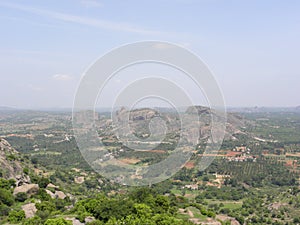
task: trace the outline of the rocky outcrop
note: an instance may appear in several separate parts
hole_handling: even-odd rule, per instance
[[[129,111],[123,107],[121,109],[116,112],[116,116],[121,118],[125,115],[127,117],[129,113],[129,116],[130,120],[144,120],[152,118],[156,115],[157,115],[157,112],[155,110],[147,109],[149,108],[133,110]]]
[[[16,182],[16,186],[21,186],[25,184],[30,184],[31,182],[30,178],[29,176],[24,174],[19,174],[21,175],[17,175],[15,178]]]
[[[74,178],[74,182],[77,184],[82,184],[85,180],[86,179],[82,176],[78,177],[76,177]]]
[[[226,215],[220,214],[221,215],[217,215],[216,218],[217,219],[223,222],[230,221],[230,224],[233,225],[240,225],[240,223],[234,218]]]
[[[34,216],[37,211],[37,207],[36,209],[35,203],[28,203],[30,204],[26,204],[22,206],[22,209],[25,213],[26,218],[30,218],[34,217]]]
[[[23,173],[23,169],[22,165],[20,161],[20,155],[5,139],[1,138],[0,139],[0,163],[1,167],[0,170],[1,176],[7,179],[12,179],[16,180],[16,186],[21,186],[21,185],[30,183],[30,179],[29,176]]]
[[[7,141],[1,138],[0,141],[0,156],[1,172],[3,177],[8,179],[10,178],[14,178],[18,175],[20,175],[24,172],[23,171],[22,167],[19,161],[17,160],[19,156],[18,152],[13,148],[11,146]]]
[[[83,225],[86,223],[81,223],[78,219],[74,218],[75,217],[69,218],[67,216],[66,220],[70,220],[72,223],[72,225]]]
[[[16,194],[21,193],[23,192],[30,196],[38,193],[39,188],[38,184],[26,184],[19,186],[14,189],[13,195],[18,195]]]
[[[222,111],[215,110],[208,107],[200,106],[189,106],[186,111],[190,118],[184,121],[194,123],[195,121],[199,121],[199,126],[200,138],[204,139],[208,138],[211,134],[212,117],[214,120],[214,126],[215,132],[222,132],[223,126],[223,122],[226,122],[225,136],[225,140],[236,140],[235,134],[243,134],[247,135],[247,133],[244,133],[241,128],[245,127],[247,123],[251,122],[235,113],[226,113],[226,118]],[[189,124],[184,124],[188,127],[189,127]]]
[[[52,189],[58,190],[59,188],[59,186],[57,186],[51,183],[49,183],[46,188],[54,188]]]
[[[51,196],[51,198],[54,198],[52,199],[56,198],[55,194],[49,190],[45,189],[47,190],[45,190],[47,194]]]
[[[209,107],[199,106],[191,106],[186,109],[186,113],[190,114],[194,114],[197,113],[199,115],[207,114],[210,115],[212,111],[211,110]]]
[[[71,221],[72,223],[72,225],[83,225],[90,222],[94,221],[96,219],[93,217],[86,217],[84,223],[81,222],[77,219],[73,217],[69,218],[67,217],[66,219]]]
[[[46,189],[47,194],[48,194],[52,197],[50,198],[56,199],[54,198],[65,199],[67,197],[65,193],[61,191],[55,191],[55,193],[51,192],[51,191]]]
[[[61,191],[55,191],[55,196],[60,199],[65,199],[67,196]]]

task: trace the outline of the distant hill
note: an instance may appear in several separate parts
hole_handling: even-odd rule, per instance
[[[149,136],[149,131],[147,128],[150,120],[156,117],[161,117],[167,122],[169,131],[177,133],[181,129],[179,121],[176,115],[178,113],[164,110],[165,111],[160,111],[155,109],[147,108],[136,109],[129,112],[126,108],[121,108],[116,114],[117,121],[121,121],[126,118],[130,115],[130,126],[133,130],[141,135]],[[219,116],[217,112],[207,107],[201,106],[191,106],[186,109],[186,113],[184,114],[185,120],[185,127],[190,128],[189,131],[200,132],[201,135],[200,139],[205,139],[210,136],[211,128],[211,114]],[[225,139],[235,139],[234,135],[244,133],[242,129],[249,121],[245,120],[243,117],[236,113],[227,113],[227,119],[225,135]],[[113,128],[109,126],[107,127],[103,125],[103,127],[106,127],[106,133],[112,133]],[[109,124],[109,119],[106,121],[102,121],[103,124]],[[195,121],[198,121],[198,128],[195,127]],[[114,127],[114,129],[123,129],[120,127]]]
[[[4,106],[0,106],[0,111],[14,111],[18,110],[18,109],[11,107]]]
[[[300,112],[300,106],[296,106],[298,107],[231,107],[227,108],[227,111],[230,112],[247,113],[265,113],[288,112]]]

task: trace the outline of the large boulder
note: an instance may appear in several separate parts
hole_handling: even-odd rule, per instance
[[[26,218],[30,218],[34,217],[34,216],[37,211],[37,207],[36,209],[35,203],[29,203],[27,204],[22,206],[22,209],[25,213]]]
[[[16,194],[21,193],[23,192],[30,196],[38,193],[39,189],[39,188],[38,184],[25,184],[20,186],[19,186],[14,189],[13,195],[18,195]]]
[[[61,191],[55,191],[55,196],[60,199],[65,199],[67,196]]]

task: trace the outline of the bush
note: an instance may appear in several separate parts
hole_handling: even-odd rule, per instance
[[[1,188],[0,189],[0,205],[1,203],[9,206],[11,206],[14,202],[14,198],[11,192],[8,190]]]
[[[25,217],[25,212],[22,210],[18,211],[11,211],[9,214],[8,218],[9,222],[14,223],[14,224],[17,223],[21,222]]]
[[[39,177],[35,175],[33,175],[31,173],[30,179],[31,177],[31,181],[34,183],[37,183],[38,184],[40,188],[46,188],[47,186],[50,182],[51,181],[47,178],[43,177]]]
[[[295,223],[300,223],[300,218],[294,218],[293,221],[293,223],[297,224]]]
[[[13,154],[8,154],[10,155],[6,155],[6,158],[10,161],[15,161],[17,158],[17,156]]]
[[[5,216],[9,215],[10,209],[11,208],[3,204],[0,204],[0,216]]]
[[[20,202],[24,202],[27,198],[27,194],[23,192],[18,193],[15,197],[15,201],[16,200]]]
[[[49,201],[43,201],[45,202],[38,203],[36,204],[36,208],[41,211],[45,211],[47,210],[51,212],[55,210],[56,208],[55,204],[53,203],[55,202]]]
[[[232,211],[230,209],[226,208],[222,208],[220,211],[220,213],[224,214],[228,214]]]
[[[44,225],[72,225],[72,222],[70,221],[68,221],[62,218],[56,218],[54,219],[48,219],[45,223]]]
[[[101,221],[99,220],[96,220],[86,223],[86,225],[103,225],[105,224]]]
[[[209,180],[209,177],[208,176],[204,176],[202,180],[206,182],[210,181]]]
[[[33,217],[28,219],[25,219],[22,223],[22,225],[38,225],[42,224],[42,221],[40,217],[36,216]]]
[[[79,214],[76,216],[76,220],[77,218],[80,222],[84,223],[85,222],[85,218],[89,216],[91,216],[91,214],[87,212],[84,212]]]
[[[35,194],[35,197],[43,201],[51,201],[52,198],[51,197],[46,191],[45,189],[41,188],[40,188],[37,194],[36,196]]]
[[[51,212],[47,210],[43,211],[38,211],[36,212],[36,216],[40,217],[44,222],[49,216],[50,216]]]
[[[23,173],[27,175],[29,174],[29,167],[28,169],[27,167],[23,169]]]
[[[2,188],[8,190],[12,187],[15,187],[15,180],[11,179],[9,180],[3,179],[5,178],[0,178],[0,188]]]

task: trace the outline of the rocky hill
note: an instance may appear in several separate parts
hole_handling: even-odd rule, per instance
[[[25,183],[30,183],[30,179],[29,176],[24,173],[24,166],[21,161],[22,161],[22,158],[20,154],[4,139],[0,138],[0,166],[1,164],[0,173],[0,177],[2,177],[8,179],[12,179],[16,180],[16,182],[17,186],[21,185]]]
[[[108,119],[102,122],[102,128],[106,130],[106,134],[112,134],[116,131],[125,134],[129,132],[123,126],[129,121],[131,132],[140,137],[146,137],[150,136],[149,124],[152,119],[161,119],[160,122],[164,122],[167,127],[167,132],[181,133],[180,132],[184,126],[188,132],[194,131],[200,133],[200,139],[206,139],[210,135],[211,129],[211,122],[212,116],[220,117],[220,115],[215,111],[207,107],[199,106],[193,106],[186,109],[185,113],[172,111],[166,112],[162,112],[149,108],[135,109],[130,111],[123,108],[115,112],[113,122]],[[227,113],[227,118],[225,135],[225,139],[229,140],[232,139],[236,139],[235,134],[244,133],[243,128],[249,122],[239,115],[235,113]],[[162,123],[157,123],[159,127]],[[109,123],[113,126],[108,126]],[[183,120],[180,122],[180,118]]]

